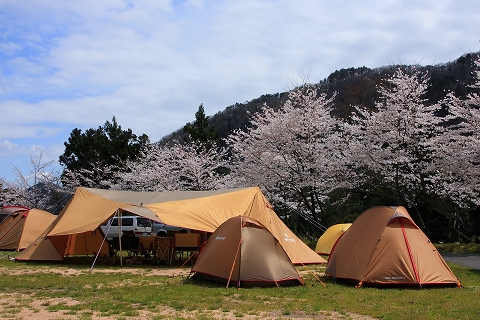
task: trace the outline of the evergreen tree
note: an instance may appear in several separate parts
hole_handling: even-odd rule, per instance
[[[107,121],[103,126],[96,129],[91,128],[82,133],[81,129],[75,128],[70,135],[68,142],[64,143],[65,147],[65,151],[59,158],[60,163],[66,168],[61,176],[64,183],[71,186],[104,187],[108,187],[109,182],[112,182],[117,172],[123,171],[126,161],[134,161],[139,158],[141,151],[145,149],[149,142],[148,136],[144,134],[138,137],[133,133],[131,129],[124,130],[117,122],[114,116],[111,122]]]
[[[215,128],[209,121],[209,117],[205,115],[203,104],[200,104],[199,108],[195,115],[196,120],[192,123],[187,123],[184,127],[184,132],[189,136],[184,139],[188,142],[192,142],[200,146],[206,147],[206,149],[210,149],[218,145],[219,133]]]

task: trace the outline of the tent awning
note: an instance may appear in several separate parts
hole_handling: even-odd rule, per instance
[[[276,214],[261,191],[259,187],[205,191],[144,192],[121,191],[79,187],[70,201],[60,215],[47,235],[54,236],[73,234],[94,230],[113,215],[118,210],[123,210],[171,225],[208,232],[213,232],[224,222],[232,217],[241,215],[252,217],[264,225],[280,243],[289,256],[293,263],[326,263],[324,259],[318,255],[297,237],[281,220]]]

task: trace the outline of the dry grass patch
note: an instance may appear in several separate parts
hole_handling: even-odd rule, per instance
[[[24,294],[0,294],[0,315],[2,319],[36,319],[40,320],[63,319],[71,319],[86,318],[94,320],[111,320],[118,319],[118,316],[103,316],[98,312],[93,312],[87,309],[78,311],[74,313],[67,310],[53,311],[49,311],[48,307],[61,305],[68,306],[73,306],[81,304],[74,299],[66,297],[60,298],[35,299],[33,296]],[[341,314],[337,312],[322,311],[314,314],[308,313],[301,311],[296,311],[285,314],[283,310],[276,310],[269,312],[261,312],[258,314],[239,314],[235,311],[207,310],[195,310],[191,311],[179,310],[166,306],[158,306],[158,311],[154,312],[142,310],[136,316],[121,316],[120,319],[151,319],[155,318],[166,319],[222,319],[231,320],[236,319],[249,320],[266,319],[264,320],[286,319],[304,320],[313,319],[323,319],[327,320],[340,319],[372,320],[375,318],[353,314]],[[132,309],[136,309],[136,305],[132,305]]]

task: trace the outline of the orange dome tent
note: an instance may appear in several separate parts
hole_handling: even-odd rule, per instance
[[[192,268],[193,278],[217,281],[227,283],[227,289],[230,283],[238,287],[253,286],[270,286],[303,285],[304,283],[288,256],[280,244],[266,228],[254,219],[244,216],[237,216],[229,219],[219,226],[209,238]]]
[[[357,282],[359,287],[363,284],[384,285],[453,285],[460,286],[460,283],[436,249],[427,237],[413,221],[405,208],[400,206],[396,207],[379,206],[370,209],[361,214],[337,242],[334,246],[330,255],[325,273],[334,277]]]

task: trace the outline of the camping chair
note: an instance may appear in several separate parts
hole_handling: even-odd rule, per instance
[[[156,259],[159,264],[162,260],[163,262],[171,264],[170,255],[172,243],[172,238],[170,237],[159,237],[157,238],[157,242]]]
[[[156,236],[151,236],[147,237],[139,237],[140,249],[142,255],[146,258],[148,258],[154,255],[154,250],[156,238]]]

